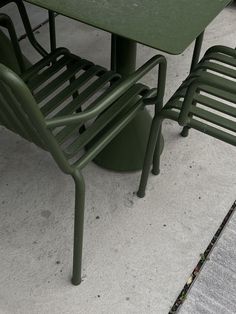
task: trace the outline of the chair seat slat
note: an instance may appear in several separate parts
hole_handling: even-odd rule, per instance
[[[73,76],[74,75],[89,64],[86,60],[80,59],[82,60],[78,60],[73,66],[73,67],[68,68],[62,73],[57,77],[50,82],[43,88],[38,92],[34,94],[36,101],[40,103],[42,101],[47,97],[52,94],[52,92],[56,90],[66,82],[68,82]]]
[[[55,74],[59,71],[64,67],[71,64],[76,63],[77,60],[67,60],[69,59],[65,56],[64,56],[57,62],[53,63],[53,64],[54,65],[45,67],[45,70],[36,76],[27,83],[28,86],[31,90],[32,91],[37,88],[43,83],[49,79]]]
[[[79,150],[83,148],[112,120],[124,110],[124,108],[129,108],[129,104],[134,103],[134,99],[143,91],[147,89],[140,84],[133,87],[123,96],[114,104],[103,113],[85,132],[71,143],[66,149],[66,153],[69,158],[73,157]]]
[[[41,109],[42,112],[44,116],[46,116],[54,110],[60,105],[68,98],[72,96],[74,92],[75,92],[84,85],[90,80],[98,74],[102,72],[103,73],[105,72],[104,71],[102,67],[98,66],[92,66],[85,72],[72,82],[71,84],[61,91],[46,103]]]

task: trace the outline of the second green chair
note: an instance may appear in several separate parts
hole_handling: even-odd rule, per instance
[[[149,147],[145,159],[144,169],[138,193],[140,197],[144,197],[149,170],[153,162],[153,173],[158,175],[159,171],[161,148],[160,150],[161,138],[161,127],[163,119],[169,119],[177,121],[180,125],[188,128],[192,128],[230,144],[236,146],[236,49],[220,46],[214,46],[207,51],[202,59],[163,108],[159,108],[159,111],[156,116],[155,129],[158,133],[158,140],[156,146],[155,153],[153,153],[152,147],[154,139],[150,141]]]

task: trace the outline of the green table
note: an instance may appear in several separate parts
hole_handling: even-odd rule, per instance
[[[208,25],[232,0],[25,0],[30,3],[58,13],[93,26],[104,30],[116,35],[112,37],[115,44],[115,51],[112,64],[113,68],[122,74],[125,75],[134,70],[136,57],[136,43],[138,42],[143,44],[171,54],[181,54],[204,30]],[[147,111],[143,111],[137,117],[111,144],[106,147],[96,160],[97,163],[106,168],[121,171],[132,171],[141,169],[149,131],[151,119]]]

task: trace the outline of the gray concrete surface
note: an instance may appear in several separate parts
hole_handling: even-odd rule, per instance
[[[223,314],[231,314],[236,313],[236,291],[235,287],[236,283],[236,245],[235,247],[236,239],[236,216],[235,213],[224,231],[222,236],[213,251],[205,265],[197,280],[190,291],[179,313],[182,314],[216,314],[214,313]]]
[[[0,184],[0,314],[7,314],[67,314],[133,314],[144,313],[167,314],[192,270],[235,198],[236,173],[235,162],[235,148],[195,131],[186,139],[179,137],[180,128],[174,122],[166,121],[164,125],[165,148],[162,158],[162,171],[159,177],[150,176],[147,193],[145,199],[139,199],[132,193],[137,190],[140,173],[123,174],[106,171],[91,163],[84,171],[87,189],[86,200],[85,229],[83,268],[83,284],[74,288],[70,283],[72,248],[74,189],[72,180],[60,172],[48,154],[3,128],[0,129]],[[105,66],[109,66],[109,55],[110,35],[106,33],[60,16],[57,17],[58,45],[68,46],[73,52],[91,59]],[[214,44],[235,45],[235,8],[226,8],[209,27],[206,34],[203,50]],[[172,94],[188,72],[192,50],[192,46],[179,56],[168,56],[167,98]],[[138,66],[157,52],[152,49],[138,45]],[[29,46],[26,39],[20,43],[27,56],[35,61],[38,57]],[[46,24],[36,35],[41,43],[47,45],[48,40]],[[148,84],[155,86],[156,71],[145,79]],[[42,21],[46,12],[36,13],[35,24]]]

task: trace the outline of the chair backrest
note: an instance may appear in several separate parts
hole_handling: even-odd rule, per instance
[[[17,59],[11,42],[7,36],[0,30],[0,41],[1,45],[0,54],[0,63],[1,63],[7,66],[12,69],[12,70],[18,74],[22,73],[21,72],[21,69],[20,69],[18,60]]]
[[[67,173],[71,173],[71,169],[64,155],[50,130],[47,127],[43,116],[32,94],[27,86],[19,76],[11,70],[2,64],[0,64],[0,123],[7,128],[44,149],[50,151],[60,168]]]
[[[35,38],[30,22],[26,9],[22,0],[1,0],[0,3],[0,8],[5,6],[9,4],[10,3],[15,3],[15,4],[17,7],[22,20],[22,22],[24,26],[26,34],[31,44],[40,55],[44,57],[48,54],[46,50],[39,44]]]
[[[11,40],[11,43],[7,40],[2,36],[1,35],[3,41],[0,45],[6,44],[8,47],[3,48],[3,55],[5,49],[5,53],[9,54],[9,60],[7,57],[7,63],[1,62],[7,65],[11,63],[13,64],[13,68],[16,68],[18,74],[19,73],[23,73],[25,70],[25,66],[23,57],[18,41],[14,26],[12,22],[12,21],[8,15],[1,13],[0,16],[0,26],[8,30],[9,35]],[[14,56],[12,56],[13,52],[14,50]],[[17,67],[15,64],[17,60]],[[1,53],[2,55],[2,50]],[[3,60],[4,62],[4,57]]]

